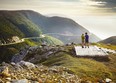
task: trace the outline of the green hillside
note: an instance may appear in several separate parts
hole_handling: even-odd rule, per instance
[[[104,58],[101,57],[101,58],[103,61],[101,62],[91,58],[78,58],[74,56],[73,55],[72,50],[70,50],[74,47],[72,46],[65,46],[62,48],[66,48],[62,51],[60,51],[52,55],[48,58],[40,62],[42,63],[42,64],[50,67],[53,66],[61,66],[71,69],[67,72],[71,73],[76,74],[83,80],[88,81],[86,80],[90,80],[94,83],[97,83],[98,80],[104,80],[106,78],[111,78],[115,83],[116,81],[116,62],[115,58],[116,60],[116,55],[114,54],[115,55],[110,54],[109,57],[110,60],[109,61],[105,61]]]
[[[18,12],[1,12],[0,17],[0,39],[8,40],[7,39],[7,38],[11,38],[13,36],[23,37],[27,37],[38,36],[42,33],[38,26],[36,25],[21,14]]]
[[[112,75],[108,67],[104,65],[104,64],[94,60],[90,59],[80,58],[76,58],[72,56],[68,53],[62,52],[58,52],[60,53],[55,54],[55,56],[52,56],[50,57],[46,60],[42,62],[42,64],[48,66],[52,66],[56,65],[59,66],[63,66],[70,69],[68,72],[71,73],[76,74],[82,78],[80,79],[86,80],[90,80],[94,82],[99,80],[100,79],[105,79],[107,77],[112,77]]]
[[[13,55],[14,57],[14,54],[19,53],[20,50],[24,49],[26,45],[32,46],[36,45],[36,43],[30,40],[25,40],[25,42],[19,43],[8,45],[0,45],[0,63],[4,61],[5,62],[10,62],[10,61]]]
[[[58,39],[51,36],[45,35],[45,37],[41,38],[37,38],[31,40],[35,41],[38,45],[40,45],[44,43],[48,45],[63,45],[63,42],[59,40]]]
[[[0,11],[0,39],[3,43],[4,41],[6,42],[14,36],[18,36],[20,38],[35,37],[39,37],[40,35],[41,34],[42,34],[41,28],[40,26],[35,24],[34,22],[29,19],[20,11]],[[54,38],[49,36],[50,37],[47,37],[47,39],[44,38],[46,40],[48,39],[48,42],[49,40],[49,39],[51,40],[54,42],[49,42],[50,44],[55,43],[53,44],[57,44],[59,41],[62,42],[59,40]]]
[[[26,39],[24,40],[26,41],[17,43],[13,42],[10,41],[12,41],[12,37],[15,36],[19,37],[20,39],[24,38],[33,37],[40,37],[41,33],[42,35],[41,27],[30,20],[31,19],[26,18],[26,16],[19,11],[0,11],[0,53],[1,51],[0,56],[0,62],[4,61],[8,62],[12,57],[15,54],[19,52],[21,48],[25,47],[25,45],[33,46],[36,45],[41,45],[44,41],[48,43],[46,44],[55,45],[62,45],[63,43],[59,40],[55,38],[50,36],[46,36],[45,38],[33,39],[35,40],[31,39]],[[10,44],[11,43],[13,44]],[[2,45],[3,44],[5,45]]]

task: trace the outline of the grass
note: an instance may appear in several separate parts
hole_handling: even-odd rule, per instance
[[[116,45],[107,44],[99,43],[92,43],[92,45],[97,45],[97,46],[109,49],[116,50]]]
[[[25,43],[31,46],[34,46],[38,44],[30,39],[25,39]]]
[[[103,62],[103,64],[105,64],[109,69],[113,76],[112,77],[112,78],[114,81],[116,83],[116,54],[111,54],[113,55],[109,55],[110,59],[110,61],[108,62]]]
[[[72,57],[72,56],[64,52],[60,52],[57,54],[52,56],[45,61],[41,63],[48,66],[58,65],[66,67],[70,69],[70,71],[68,71],[68,72],[76,74],[82,78],[84,80],[85,80],[98,81],[96,80],[103,78],[101,79],[105,79],[107,75],[107,77],[112,77],[112,73],[111,75],[110,71],[104,64],[91,59],[79,58]]]
[[[90,80],[94,82],[100,79],[104,79],[103,80],[108,77],[109,78],[110,78],[114,81],[112,82],[116,82],[116,54],[109,54],[109,61],[104,61],[106,60],[101,61],[100,62],[95,60],[91,58],[76,58],[73,56],[72,55],[70,52],[72,52],[72,48],[74,47],[70,46],[64,46],[66,52],[60,52],[54,55],[53,55],[46,60],[42,62],[43,65],[50,66],[56,65],[59,66],[64,66],[70,69],[70,71],[68,71],[68,72],[76,74],[84,80]],[[108,45],[96,43],[91,45],[96,45],[101,47],[108,48],[114,50],[116,50],[115,47],[115,45]],[[102,58],[100,59],[102,60]]]

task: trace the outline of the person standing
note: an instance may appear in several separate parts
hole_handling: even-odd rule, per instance
[[[89,49],[89,36],[86,31],[85,36],[85,48],[88,47]]]
[[[84,44],[85,38],[84,34],[81,35],[82,44],[82,48],[84,48]]]

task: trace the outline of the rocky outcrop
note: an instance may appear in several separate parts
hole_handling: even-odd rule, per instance
[[[51,46],[44,45],[40,46],[28,47],[22,50],[18,53],[13,56],[11,62],[13,62],[17,63],[21,61],[22,60],[24,60],[34,63],[37,61],[39,62],[40,61],[43,59],[46,59],[52,55],[54,55],[56,53],[60,51],[64,51],[64,48],[63,47],[58,45],[59,46]]]
[[[7,67],[7,72],[5,68],[3,71],[4,71],[10,75],[7,78],[6,76],[4,77],[0,75],[0,83],[60,83],[58,82],[65,83],[80,83],[81,81],[81,79],[76,75],[70,73],[67,71],[71,71],[68,68],[60,66],[53,66],[48,68],[48,67],[41,65],[38,66],[33,64],[33,63],[22,61],[16,64],[12,62],[11,64],[3,63],[5,64],[0,66],[0,70],[2,70],[2,66],[3,68],[4,66]]]
[[[28,46],[24,49],[21,49],[19,53],[16,54],[12,57],[11,62],[15,62],[15,63],[19,62],[27,55],[29,51],[29,47]]]

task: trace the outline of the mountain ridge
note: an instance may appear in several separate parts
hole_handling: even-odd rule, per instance
[[[29,11],[23,11],[22,13],[29,19],[35,23],[37,25],[41,26],[41,28],[44,34],[49,33],[55,33],[66,34],[70,34],[75,36],[76,35],[78,36],[76,37],[71,38],[69,37],[65,38],[64,36],[54,35],[50,35],[57,38],[61,40],[65,43],[67,43],[74,42],[79,43],[81,42],[80,37],[82,33],[89,32],[87,33],[91,34],[89,31],[73,20],[69,18],[56,16],[50,17],[45,16],[37,12]],[[99,38],[93,34],[90,36],[90,41],[93,42],[101,41],[100,40],[100,38]]]
[[[16,28],[18,27],[18,31],[23,32],[21,37],[25,37],[38,36],[43,33],[43,34],[54,33],[56,33],[55,35],[53,34],[52,35],[50,34],[49,35],[54,37],[62,41],[66,44],[67,43],[73,42],[77,43],[81,43],[81,38],[80,36],[86,32],[88,32],[88,34],[92,34],[90,36],[90,42],[95,42],[100,41],[100,38],[99,38],[92,33],[91,33],[86,29],[79,24],[73,20],[69,18],[56,16],[50,17],[45,16],[35,11],[29,10],[16,10],[16,11],[14,10],[10,11],[8,10],[4,11],[6,10],[1,10],[0,12],[1,12],[0,16],[7,21],[8,21]],[[64,35],[58,35],[57,33],[61,34],[66,34]],[[25,29],[25,27],[27,28],[29,29]],[[71,35],[72,37],[69,36]],[[4,33],[3,35],[5,35]],[[19,35],[21,35],[20,33]]]
[[[112,36],[110,37],[109,37],[101,41],[98,42],[106,44],[111,44],[116,45],[116,36]]]
[[[18,11],[19,10],[15,11],[9,11],[1,10],[0,13],[0,26],[1,24],[0,33],[0,39],[2,43],[9,42],[8,40],[12,38],[14,36],[16,36],[22,39],[22,38],[29,37],[39,37],[43,32],[41,31],[41,27],[38,25],[37,25],[27,18],[25,16],[22,12],[33,12],[30,10],[26,10],[28,11],[24,10]]]

